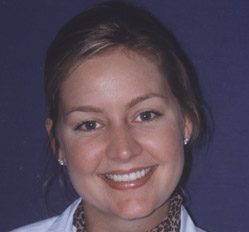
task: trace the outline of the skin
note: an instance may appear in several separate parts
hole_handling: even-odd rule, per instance
[[[183,139],[191,136],[192,124],[183,114],[168,86],[166,79],[158,66],[145,57],[134,52],[118,48],[84,61],[77,67],[63,83],[61,87],[59,121],[57,127],[57,138],[59,142],[57,153],[59,158],[65,161],[73,186],[79,195],[84,199],[88,231],[145,231],[154,227],[166,216],[168,208],[168,200],[175,189],[183,172],[184,160]],[[123,184],[120,189],[114,184],[114,189],[103,176],[108,173],[129,173],[140,168],[153,167],[150,176],[139,184],[129,185],[129,183]],[[49,134],[53,122],[48,118],[46,125]]]

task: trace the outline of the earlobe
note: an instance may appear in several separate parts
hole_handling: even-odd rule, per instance
[[[186,117],[185,115],[184,122],[184,145],[188,145],[187,144],[191,139],[193,127],[193,123],[192,122],[187,115]]]

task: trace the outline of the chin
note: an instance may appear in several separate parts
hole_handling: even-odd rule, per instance
[[[152,214],[155,210],[155,208],[147,205],[145,206],[138,205],[134,204],[129,204],[131,205],[127,205],[118,210],[118,211],[116,214],[118,217],[124,220],[135,220],[144,218]]]

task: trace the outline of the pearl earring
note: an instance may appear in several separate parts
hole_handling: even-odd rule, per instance
[[[189,141],[189,138],[187,137],[185,138],[184,139],[184,145],[187,145]]]
[[[58,163],[62,166],[66,165],[65,164],[64,160],[60,159],[59,158]]]

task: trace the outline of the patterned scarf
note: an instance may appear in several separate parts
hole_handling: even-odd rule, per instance
[[[179,232],[180,230],[180,216],[181,212],[182,198],[180,194],[174,194],[170,200],[169,205],[169,210],[168,214],[163,220],[163,221],[154,228],[147,232]],[[77,232],[87,232],[85,220],[84,211],[83,201],[81,201],[76,210],[73,216],[73,224],[75,227]]]

